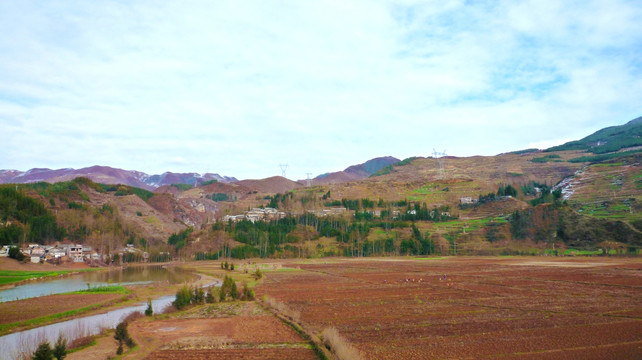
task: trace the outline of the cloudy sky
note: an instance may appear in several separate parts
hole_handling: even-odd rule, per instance
[[[168,171],[212,172],[240,178],[261,178],[280,174],[279,163],[289,164],[287,177],[294,179],[342,169],[378,156],[429,156],[435,148],[455,156],[490,155],[532,147],[542,148],[585,136],[605,126],[620,125],[642,114],[642,4],[639,0],[427,1],[287,1],[38,1],[0,1],[0,129],[0,169],[84,167],[98,164],[153,173]]]

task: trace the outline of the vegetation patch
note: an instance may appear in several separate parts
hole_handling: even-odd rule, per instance
[[[627,157],[631,155],[639,154],[642,152],[642,149],[635,150],[616,153],[612,153],[590,156],[584,156],[568,160],[568,162],[575,163],[587,162],[592,163],[597,163],[609,160],[618,158]]]
[[[71,292],[71,294],[83,294],[104,293],[114,293],[127,294],[131,292],[125,288],[121,285],[109,285],[106,286],[91,287],[87,289],[81,290],[75,292]]]
[[[192,188],[192,185],[189,184],[179,183],[169,185],[181,191],[186,191]]]
[[[550,155],[546,155],[544,156],[531,159],[531,162],[538,163],[544,163],[552,161],[561,161],[560,158],[560,156],[556,154],[552,154]]]
[[[62,275],[72,271],[22,271],[4,270],[0,270],[0,283],[1,285],[28,280],[49,277],[54,277]]]
[[[388,174],[392,172],[395,172],[394,167],[403,166],[410,164],[413,160],[420,158],[418,157],[410,157],[403,160],[393,164],[386,166],[382,168],[378,171],[369,176],[372,177],[380,176]]]

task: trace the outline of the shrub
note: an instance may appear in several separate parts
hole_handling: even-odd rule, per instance
[[[19,261],[25,260],[24,259],[25,257],[18,247],[14,246],[13,246],[9,248],[9,250],[8,254],[10,258],[13,258]]]
[[[192,300],[192,292],[189,287],[188,288],[186,285],[177,291],[175,300],[173,304],[179,310],[191,304]]]
[[[193,290],[193,294],[192,301],[194,304],[203,304],[205,300],[205,294],[203,289],[199,287],[195,287]]]
[[[207,291],[206,298],[206,303],[214,303],[218,301],[220,296],[219,292],[217,288],[212,287]]]
[[[125,343],[130,349],[136,345],[135,343],[129,334],[127,329],[128,323],[127,321],[123,321],[118,324],[116,328],[114,337],[119,343],[118,354],[122,354],[123,349],[122,348],[122,344]]]
[[[257,280],[261,279],[263,277],[263,273],[261,272],[260,268],[257,267],[256,272],[255,270],[254,276],[256,279]]]
[[[151,299],[148,299],[147,303],[147,307],[145,311],[145,315],[148,316],[154,315],[153,314],[152,302]]]
[[[45,341],[39,345],[37,349],[34,353],[32,359],[35,360],[52,360],[53,358],[53,352],[49,343],[49,342]]]
[[[220,301],[225,301],[225,300],[228,296],[232,298],[233,299],[238,299],[239,297],[238,289],[237,289],[235,281],[230,277],[226,275],[224,279],[223,283],[220,289]]]
[[[242,298],[245,300],[253,300],[255,297],[254,291],[251,289],[249,287],[247,283],[243,283]]]
[[[67,353],[67,341],[63,334],[61,333],[58,338],[54,347],[53,352],[53,356],[58,360],[62,360],[66,357]]]
[[[234,271],[235,268],[234,263],[231,263],[230,266],[230,270],[233,271]]]

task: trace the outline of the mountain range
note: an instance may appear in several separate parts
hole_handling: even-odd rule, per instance
[[[66,168],[62,169],[35,168],[27,171],[9,170],[0,170],[0,183],[26,183],[45,182],[52,183],[71,180],[80,177],[86,177],[97,183],[110,184],[120,184],[137,187],[148,190],[154,190],[161,187],[174,184],[185,184],[193,186],[197,186],[210,181],[216,181],[224,183],[240,182],[237,178],[229,176],[222,176],[216,173],[201,174],[192,172],[188,173],[178,173],[168,172],[158,175],[150,175],[140,171],[127,170],[98,165],[79,169]],[[361,164],[350,166],[342,171],[322,174],[311,180],[311,184],[318,185],[339,183],[367,178],[382,168],[398,162],[399,159],[389,156],[371,159]],[[274,184],[276,177],[259,180],[242,180],[240,185],[250,184],[264,190],[272,189],[277,191],[287,191],[305,185],[307,180],[296,182],[288,180],[288,185],[283,182],[288,179],[280,179],[279,185]]]
[[[86,177],[98,183],[109,184],[122,184],[137,187],[148,190],[153,190],[162,186],[174,184],[185,184],[196,186],[206,182],[215,180],[219,182],[229,183],[238,181],[236,178],[212,173],[201,174],[195,173],[178,173],[168,172],[158,175],[149,175],[143,172],[132,170],[126,170],[99,165],[89,167],[78,169],[66,168],[60,169],[35,168],[24,172],[15,170],[0,170],[0,183],[24,183],[45,182],[52,183],[71,180],[80,177]]]

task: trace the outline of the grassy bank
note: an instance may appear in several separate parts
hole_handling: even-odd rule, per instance
[[[63,276],[75,273],[91,271],[95,271],[99,269],[90,269],[71,270],[49,271],[31,271],[9,270],[0,270],[0,286],[20,284],[22,282],[34,280],[38,280],[46,278]]]

